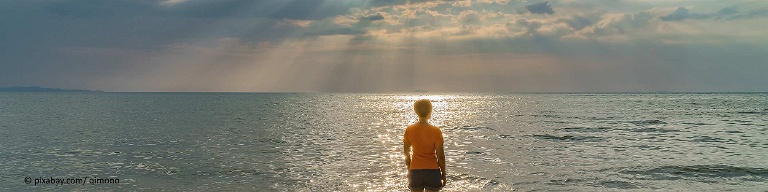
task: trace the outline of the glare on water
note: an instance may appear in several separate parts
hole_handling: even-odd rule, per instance
[[[768,136],[768,96],[764,94],[442,94],[288,94],[134,93],[72,94],[9,94],[0,94],[0,125],[4,132],[0,141],[0,172],[4,173],[0,189],[7,191],[46,190],[155,190],[159,189],[205,191],[217,190],[278,191],[407,191],[406,170],[402,153],[402,139],[405,127],[417,120],[412,108],[414,100],[425,98],[433,101],[434,111],[430,123],[439,126],[444,134],[449,178],[445,191],[616,190],[757,190],[767,188],[768,170]],[[18,178],[37,177],[95,176],[121,178],[119,185],[72,186],[27,186]]]

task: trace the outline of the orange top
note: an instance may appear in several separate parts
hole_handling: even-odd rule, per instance
[[[439,166],[437,162],[436,150],[436,146],[442,146],[444,141],[441,130],[439,128],[427,123],[416,123],[407,127],[404,136],[403,142],[411,144],[413,153],[409,170],[426,169],[439,169]]]

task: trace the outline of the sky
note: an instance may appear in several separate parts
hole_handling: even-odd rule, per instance
[[[0,0],[0,86],[34,86],[112,91],[251,92],[399,92],[425,91],[434,92],[619,92],[652,91],[692,92],[768,92],[768,1],[756,0],[470,0],[437,1],[417,0],[28,0]]]

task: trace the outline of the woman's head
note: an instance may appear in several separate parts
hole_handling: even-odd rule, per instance
[[[425,99],[419,99],[421,100],[417,100],[414,104],[414,110],[417,115],[421,118],[429,118],[430,115],[432,111],[432,105],[430,101],[431,100]]]

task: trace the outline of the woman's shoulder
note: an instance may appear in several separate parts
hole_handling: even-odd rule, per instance
[[[420,123],[416,123],[409,125],[406,127],[406,131],[408,130],[412,130],[420,127],[422,126],[418,124]]]
[[[406,129],[407,129],[422,128],[420,127],[426,128],[439,130],[441,129],[437,126],[427,123],[420,123],[418,122],[407,126]]]
[[[442,132],[442,131],[439,126],[431,125],[430,126],[431,128],[437,132],[443,133]]]

